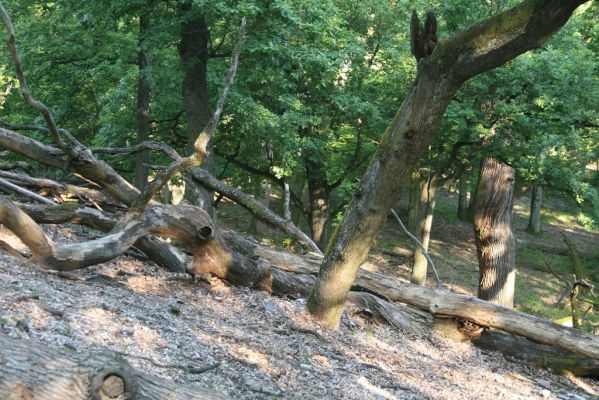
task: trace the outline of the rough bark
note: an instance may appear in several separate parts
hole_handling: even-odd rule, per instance
[[[515,287],[515,241],[512,231],[512,203],[515,175],[514,169],[494,158],[484,158],[481,164],[481,171],[474,217],[474,225],[475,239],[479,264],[479,279],[478,298],[508,307],[512,307]]]
[[[468,221],[468,199],[469,185],[467,173],[463,172],[459,178],[459,183],[458,192],[459,190],[458,199],[458,207],[457,216],[459,220],[464,222]]]
[[[210,38],[210,31],[204,16],[197,10],[193,8],[191,2],[185,2],[181,7],[183,20],[181,27],[181,40],[179,46],[179,52],[184,76],[183,85],[183,101],[187,123],[187,154],[195,153],[194,143],[199,132],[203,130],[210,121],[211,116],[207,76],[208,50]],[[192,203],[202,207],[209,215],[213,216],[213,192],[201,187],[197,193],[186,186],[186,199]],[[209,155],[204,161],[202,167],[210,173],[213,173],[213,156]]]
[[[128,362],[115,353],[108,352],[91,354],[77,353],[68,353],[32,341],[0,336],[0,398],[8,400],[44,400],[67,399],[75,400],[108,399],[177,399],[181,400],[202,399],[226,399],[223,395],[205,389],[195,384],[181,384],[139,372],[130,366]]]
[[[436,197],[438,189],[436,179],[432,178],[423,184],[422,189],[422,194],[421,198],[426,200],[419,207],[425,210],[419,223],[420,241],[427,252],[429,246],[432,228],[434,210],[436,203]],[[427,269],[428,262],[420,247],[416,245],[414,252],[414,260],[410,282],[420,285],[426,285]]]
[[[535,185],[532,190],[531,197],[530,214],[529,223],[527,228],[527,232],[535,235],[541,234],[541,211],[542,193],[543,187],[540,185]]]
[[[139,18],[138,61],[138,71],[139,75],[138,80],[137,113],[137,140],[139,144],[149,140],[150,133],[149,116],[149,110],[151,98],[151,75],[149,54],[146,49],[146,38],[149,28],[149,17],[145,14],[141,14]],[[137,154],[137,161],[135,177],[135,184],[137,188],[142,189],[146,186],[148,178],[149,150],[144,149]]]
[[[421,156],[430,144],[445,111],[454,94],[466,80],[503,64],[519,55],[542,44],[565,24],[572,13],[585,0],[551,1],[527,0],[512,8],[487,19],[447,39],[438,42],[430,56],[425,55],[418,62],[416,78],[408,92],[397,114],[383,136],[380,144],[341,223],[334,235],[335,241],[328,246],[319,277],[308,303],[310,312],[328,326],[338,327],[342,309],[359,267],[365,259],[377,233]]]

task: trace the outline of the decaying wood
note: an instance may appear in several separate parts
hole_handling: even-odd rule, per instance
[[[199,207],[185,204],[177,205],[154,205],[146,209],[141,218],[130,222],[128,226],[115,229],[119,223],[117,219],[90,208],[77,208],[61,206],[48,207],[26,204],[19,205],[24,216],[10,207],[17,207],[0,196],[0,221],[7,220],[6,226],[16,234],[28,228],[36,234],[36,241],[30,243],[31,236],[21,238],[30,248],[38,246],[34,252],[34,261],[38,261],[50,268],[62,271],[76,269],[116,257],[131,247],[132,243],[146,254],[150,251],[148,241],[160,239],[146,236],[149,232],[160,236],[174,239],[181,243],[192,255],[192,261],[177,260],[187,267],[173,272],[188,272],[196,276],[202,276],[209,273],[228,278],[233,284],[270,291],[272,286],[271,281],[270,264],[262,260],[248,258],[230,249],[206,212]],[[54,244],[41,231],[35,222],[49,224],[69,223],[82,224],[103,231],[116,231],[99,239],[80,244],[70,245]],[[39,242],[48,244],[40,247]],[[13,217],[19,215],[15,222]]]
[[[0,335],[0,398],[10,400],[44,400],[67,399],[77,400],[140,399],[225,399],[224,396],[193,384],[184,384],[168,381],[158,377],[141,373],[130,366],[125,360],[114,353],[109,352],[92,354],[68,353],[33,342]]]
[[[4,171],[0,170],[0,177],[4,178],[9,181],[31,188],[47,191],[53,194],[69,197],[77,196],[93,203],[105,204],[117,206],[122,204],[116,201],[107,194],[97,190],[70,184],[65,184],[49,179],[32,177],[26,174]]]
[[[492,327],[529,338],[548,345],[543,354],[552,354],[549,349],[561,348],[566,351],[554,353],[558,355],[566,354],[568,360],[584,360],[585,369],[570,368],[565,364],[561,367],[574,373],[593,374],[594,363],[585,358],[599,359],[599,340],[596,336],[562,326],[507,308],[499,306],[468,296],[456,294],[440,289],[432,289],[410,284],[401,280],[360,269],[350,299],[352,309],[369,314],[375,319],[412,332],[423,333],[430,327],[432,318],[428,314],[444,317],[458,317],[481,326]],[[199,273],[211,272],[236,284],[258,288],[280,295],[306,297],[315,282],[322,256],[315,253],[300,255],[282,252],[260,244],[250,237],[225,231],[220,240],[224,241],[230,253],[225,258],[231,257],[235,261],[230,263],[228,269],[217,268],[213,270],[203,269]],[[68,217],[70,222],[82,223],[106,229],[116,222],[107,217],[99,218],[100,211],[90,209],[76,211],[38,205],[26,205],[24,209],[38,221],[47,223],[65,221]],[[558,364],[539,364],[530,357],[520,357],[523,361],[545,366]],[[397,303],[407,304],[418,309],[409,309]],[[498,345],[497,350],[502,351],[502,347]]]
[[[317,253],[321,254],[321,250],[305,233],[295,226],[291,220],[280,217],[266,206],[252,197],[231,186],[224,183],[213,176],[204,170],[199,169],[195,169],[191,171],[193,179],[203,186],[221,194],[234,201],[249,211],[256,217],[265,222],[281,230],[292,237],[305,248]]]
[[[586,376],[599,377],[599,360],[579,355],[575,353],[563,350],[550,346],[536,343],[520,336],[508,334],[503,332],[491,330],[487,330],[478,338],[472,341],[476,346],[482,348],[501,352],[506,358],[541,367],[550,368],[561,373],[570,373],[577,376]]]
[[[403,282],[396,278],[360,269],[358,273],[353,287],[362,289],[393,302],[406,303],[435,315],[458,317],[471,321],[481,326],[494,328],[526,337],[537,342],[560,348],[599,360],[599,340],[597,336],[556,324],[552,322],[508,308],[492,304],[470,296],[453,293],[443,289],[428,288]],[[244,236],[229,234],[225,236],[231,246],[249,257],[263,258],[269,261],[272,267],[289,272],[317,276],[321,257],[313,253],[309,258],[298,255],[279,252],[261,245]]]
[[[37,194],[23,188],[10,182],[3,178],[0,178],[0,187],[29,198],[43,204],[50,205],[56,205],[55,202]]]

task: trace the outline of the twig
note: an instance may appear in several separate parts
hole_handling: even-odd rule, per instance
[[[397,213],[391,208],[391,212],[394,216],[398,222],[405,233],[418,245],[427,261],[431,267],[438,287],[443,287],[442,283],[440,279],[435,266],[427,251],[421,242],[411,233],[409,231],[404,225]]]
[[[48,205],[58,205],[55,202],[28,190],[20,187],[0,177],[0,186],[27,197],[35,200],[43,204]]]

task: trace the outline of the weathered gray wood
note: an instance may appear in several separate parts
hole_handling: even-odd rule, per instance
[[[489,330],[483,333],[480,337],[473,340],[473,343],[478,347],[490,350],[499,351],[508,359],[540,367],[550,368],[561,373],[568,373],[579,376],[599,377],[599,360],[587,357],[546,345],[535,343],[523,337],[499,331]]]
[[[407,283],[396,278],[359,269],[354,284],[354,288],[359,287],[394,302],[406,303],[435,315],[459,317],[486,327],[490,327],[526,337],[537,342],[560,348],[599,360],[599,337],[508,308],[497,305],[469,296],[450,292],[444,289],[433,289]],[[261,245],[244,236],[227,234],[226,239],[231,246],[249,257],[263,258],[269,261],[274,269],[280,269],[288,272],[317,276],[320,263],[320,256],[313,254],[308,257],[279,252]]]
[[[142,373],[134,369],[123,359],[117,355],[109,352],[92,354],[76,353],[69,353],[35,342],[0,335],[0,398],[7,400],[55,400],[59,399],[80,400],[137,399],[159,400],[164,399],[192,400],[201,399],[226,399],[223,395],[204,389],[198,385],[177,383]]]

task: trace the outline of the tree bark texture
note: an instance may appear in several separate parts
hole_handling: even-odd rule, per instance
[[[474,225],[475,239],[479,264],[479,279],[478,298],[508,307],[512,307],[515,287],[515,241],[512,231],[511,217],[512,203],[515,175],[514,169],[494,158],[483,158],[481,165],[481,171],[474,217]]]
[[[181,39],[179,47],[179,52],[184,76],[183,85],[183,101],[187,123],[187,154],[195,153],[194,143],[198,135],[211,120],[211,116],[207,77],[208,49],[210,38],[210,32],[204,16],[192,6],[191,2],[185,2],[181,7],[184,20],[181,25]],[[209,215],[213,216],[213,191],[200,187],[197,193],[192,189],[186,186],[186,199],[204,209]],[[206,169],[209,173],[213,174],[213,158],[210,154],[204,161],[201,168]]]
[[[447,106],[455,93],[466,80],[503,64],[519,55],[542,44],[566,22],[572,13],[585,0],[551,1],[527,0],[447,39],[439,41],[430,55],[425,54],[418,62],[416,78],[395,117],[385,132],[355,195],[334,235],[334,242],[328,245],[319,276],[308,302],[310,313],[330,327],[338,327],[342,310],[359,267],[365,259],[381,226],[421,156],[431,143]]]
[[[78,174],[102,187],[111,197],[127,205],[132,204],[140,193],[137,189],[118,174],[106,163],[83,151],[78,158],[70,159],[60,150],[6,129],[0,128],[0,146],[38,162],[59,169],[66,169]],[[185,271],[184,257],[172,246],[157,238],[148,236],[141,239],[146,248],[143,252],[163,267],[169,270],[179,272]]]
[[[90,354],[63,352],[32,341],[0,336],[0,398],[7,400],[48,400],[67,399],[71,400],[146,399],[150,400],[169,399],[177,400],[208,399],[225,399],[225,396],[212,392],[194,384],[184,384],[168,381],[158,377],[144,374],[134,369],[121,357],[114,353],[109,352]]]
[[[141,14],[139,18],[138,63],[139,76],[138,81],[137,112],[137,142],[141,143],[149,140],[150,133],[149,114],[149,110],[151,98],[151,74],[149,53],[147,52],[145,43],[149,28],[149,20],[147,14]],[[148,178],[149,150],[145,149],[137,153],[137,161],[135,179],[135,184],[137,188],[142,189],[146,186]]]
[[[420,206],[424,212],[419,222],[420,241],[427,251],[429,246],[432,228],[434,211],[436,203],[436,199],[438,188],[438,182],[436,178],[431,178],[422,185],[422,193],[421,197],[424,201]],[[414,263],[412,268],[412,272],[410,280],[413,283],[424,286],[426,282],[428,262],[420,247],[416,246],[414,250]]]
[[[527,228],[527,232],[535,235],[541,234],[541,210],[543,187],[540,185],[535,185],[532,190],[531,197],[530,214],[529,223]]]

